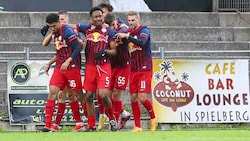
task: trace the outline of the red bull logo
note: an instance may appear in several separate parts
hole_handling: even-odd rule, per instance
[[[57,51],[58,50],[60,50],[63,46],[64,48],[64,43],[60,41],[56,41],[55,40],[54,45]]]
[[[143,49],[139,46],[138,46],[131,42],[130,41],[128,45],[129,47],[129,52],[131,53],[138,50],[142,50]]]
[[[54,41],[54,45],[57,51],[58,50],[59,50],[64,47],[68,47],[68,45],[67,45],[65,40],[64,40],[62,36],[54,37],[53,35]]]
[[[108,43],[108,41],[106,37],[106,36],[103,35],[98,32],[95,32],[91,34],[88,34],[86,38],[87,38],[87,40],[94,42],[101,42],[102,41]]]

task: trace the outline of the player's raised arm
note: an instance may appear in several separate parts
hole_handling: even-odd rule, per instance
[[[52,34],[53,36],[52,32],[48,34],[44,39],[42,43],[43,48],[44,47],[48,46],[48,45],[52,39]]]

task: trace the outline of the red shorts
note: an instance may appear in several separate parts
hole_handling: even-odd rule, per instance
[[[128,81],[129,81],[130,69],[130,65],[125,66],[127,67],[121,68],[113,68],[112,70],[112,74],[111,83],[110,90],[114,90],[114,88],[124,90],[126,89]]]
[[[95,92],[97,88],[98,89],[102,89],[105,88],[109,89],[110,88],[111,70],[111,65],[109,63],[105,63],[102,65],[92,65],[86,64],[85,74],[84,79],[84,86],[83,86],[86,91]]]
[[[79,68],[75,68],[65,71],[61,71],[58,69],[54,69],[54,71],[51,78],[49,86],[53,86],[51,85],[56,86],[60,88],[62,90],[66,87],[75,91],[78,91],[82,89],[82,81],[81,77],[80,70]]]
[[[142,71],[140,72],[131,72],[130,75],[130,81],[129,88],[130,86],[130,91],[131,95],[133,93],[149,93],[147,94],[151,93],[151,85],[152,75],[152,71]]]

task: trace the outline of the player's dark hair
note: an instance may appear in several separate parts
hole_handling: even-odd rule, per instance
[[[107,14],[104,19],[105,23],[107,23],[109,26],[116,18],[115,14],[111,13],[107,13]]]
[[[106,9],[110,12],[112,12],[114,8],[113,7],[111,4],[105,3],[100,3],[98,6],[98,7],[103,8],[108,8]]]
[[[90,11],[89,13],[91,17],[92,15],[92,13],[96,11],[101,11],[103,13],[102,9],[99,7],[93,7]]]
[[[59,22],[59,15],[56,13],[52,13],[48,14],[48,16],[46,18],[46,23],[51,24],[49,23]]]

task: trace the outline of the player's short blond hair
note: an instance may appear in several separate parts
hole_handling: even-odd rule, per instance
[[[140,18],[139,12],[137,11],[129,11],[127,14],[127,16],[138,16],[136,17]]]

